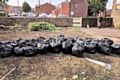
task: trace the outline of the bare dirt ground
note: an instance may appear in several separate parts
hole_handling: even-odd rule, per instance
[[[120,80],[120,56],[118,55],[114,55],[108,56],[101,54],[98,53],[94,54],[85,53],[84,56],[84,57],[88,57],[94,59],[108,63],[110,63],[112,66],[112,70],[108,70],[105,68],[95,64],[91,62],[86,61],[84,58],[80,58],[69,55],[67,55],[60,53],[59,54],[47,53],[49,54],[41,55],[40,54],[34,57],[14,57],[14,56],[7,58],[0,58],[0,78],[1,78],[10,70],[14,67],[19,64],[19,67],[4,80],[74,80],[72,77],[76,75],[77,75],[80,77],[75,80]],[[14,40],[20,37],[27,39],[37,38],[41,36],[48,37],[54,37],[60,34],[64,34],[66,37],[69,36],[73,37],[80,36],[81,38],[90,37],[97,38],[92,36],[94,35],[88,35],[90,34],[83,31],[78,28],[63,28],[58,32],[29,32],[24,30],[20,31],[11,30],[7,31],[0,31],[0,41],[5,40]],[[105,34],[104,37],[107,37]],[[111,29],[110,29],[111,31],[113,30]],[[84,74],[82,73],[85,72]]]
[[[114,40],[115,43],[120,43],[120,30],[113,28],[100,28],[102,29],[94,28],[81,28],[80,30],[86,33],[91,35],[93,37],[99,39],[106,37],[111,39]]]

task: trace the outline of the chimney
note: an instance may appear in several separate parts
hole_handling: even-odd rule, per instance
[[[50,4],[52,4],[51,1],[52,0],[50,0]]]
[[[38,6],[40,6],[40,0],[38,0]]]
[[[70,2],[67,0],[66,0],[66,2]]]

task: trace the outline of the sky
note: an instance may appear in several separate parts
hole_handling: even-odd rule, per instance
[[[36,7],[34,6],[38,4],[38,0],[19,0],[19,6],[22,6],[22,3],[25,1],[29,3],[32,8]],[[56,6],[62,1],[63,1],[65,0],[41,0],[41,4],[43,4],[47,2],[50,2],[51,1],[52,4]],[[18,0],[9,0],[8,4],[14,6],[18,6],[17,1]],[[113,0],[108,0],[107,6],[106,7],[107,9],[111,9],[112,8],[112,4]]]

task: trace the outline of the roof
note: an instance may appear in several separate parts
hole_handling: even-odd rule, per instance
[[[22,8],[19,6],[11,6],[14,8]]]
[[[69,1],[66,0],[64,1],[57,5],[64,4],[69,4]]]
[[[35,6],[38,7],[48,4],[52,6],[56,7],[56,6],[50,3],[46,2],[46,3],[39,5],[41,6],[37,5]]]
[[[64,1],[60,4],[69,4],[69,1]]]
[[[10,7],[17,8],[21,8],[21,6],[15,6],[7,5]]]

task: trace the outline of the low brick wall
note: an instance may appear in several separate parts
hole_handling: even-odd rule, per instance
[[[73,26],[73,19],[71,18],[0,18],[0,25],[11,26],[13,26],[17,23],[23,26],[27,26],[29,22],[39,22],[43,21],[51,23],[57,25],[55,26],[64,27],[68,27]]]
[[[86,27],[87,26],[87,22],[88,22],[90,27],[97,27],[97,18],[82,18],[82,27]],[[103,18],[102,22],[102,26],[105,27],[113,27],[114,26],[113,23],[113,18]]]

